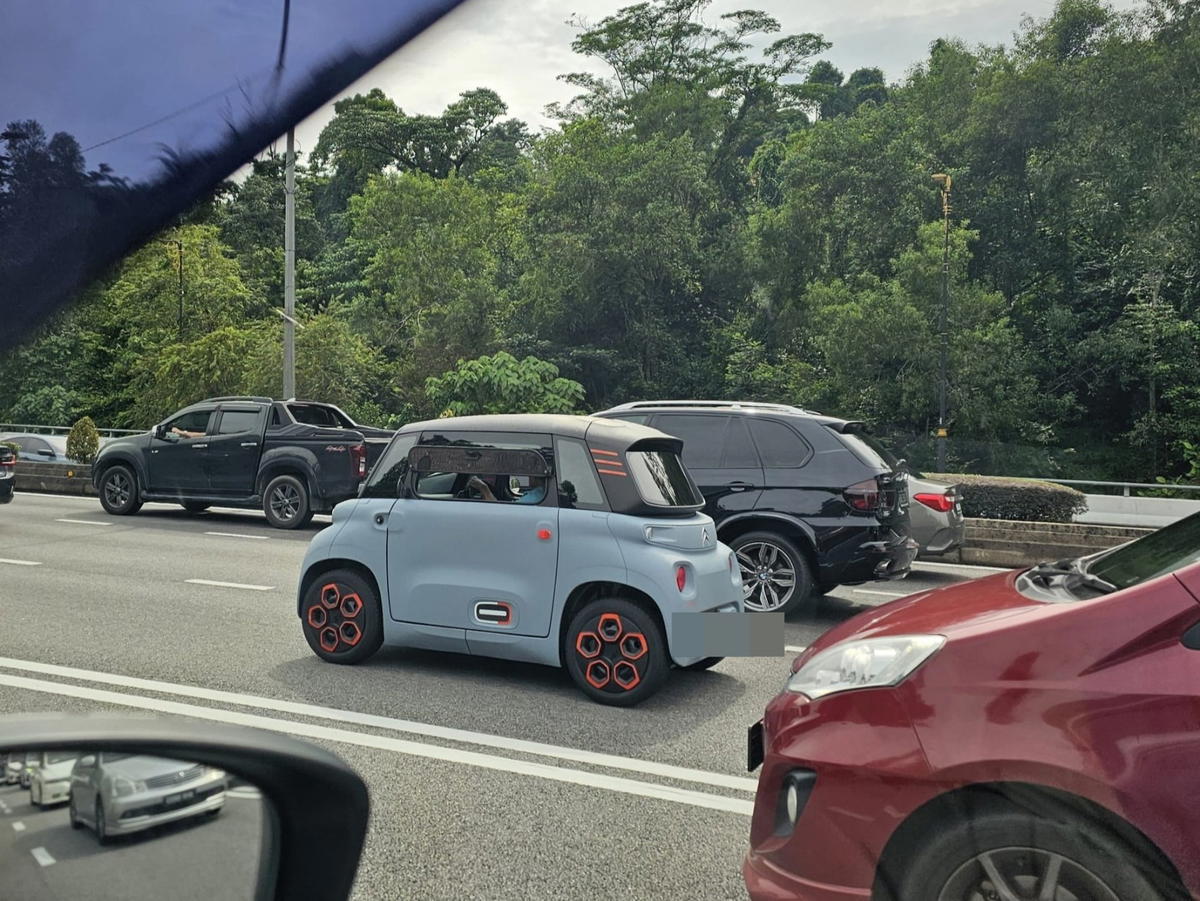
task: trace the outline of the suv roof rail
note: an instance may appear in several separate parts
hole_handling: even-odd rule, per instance
[[[809,410],[791,405],[748,401],[683,400],[666,400],[664,401],[642,401],[625,403],[612,408],[608,412],[623,410],[634,410],[644,408],[680,407],[689,408],[719,408],[742,409],[756,409],[812,415],[821,415]]]
[[[212,402],[235,401],[265,403],[269,404],[274,402],[272,398],[257,396],[221,396],[217,397],[206,398],[194,403],[207,403]]]

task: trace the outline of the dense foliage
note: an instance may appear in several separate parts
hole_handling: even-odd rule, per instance
[[[636,398],[702,396],[782,401],[873,422],[917,466],[932,462],[940,349],[949,362],[950,467],[957,471],[1147,480],[1195,476],[1186,448],[1200,446],[1200,169],[1200,0],[1154,0],[1119,14],[1096,0],[1061,0],[1049,19],[1024,21],[1012,47],[972,47],[945,37],[897,84],[870,67],[845,75],[820,57],[830,46],[817,34],[787,34],[766,14],[746,10],[708,21],[705,0],[651,0],[580,28],[572,49],[608,67],[608,76],[568,74],[579,96],[556,109],[557,125],[535,138],[490,88],[468,91],[438,115],[410,115],[380,90],[344,99],[297,174],[298,392],[342,404],[362,420],[387,424],[455,409],[594,409]],[[278,394],[282,295],[282,160],[268,152],[238,184],[231,183],[92,287],[69,315],[0,363],[0,419],[61,424],[87,413],[108,427],[145,426],[200,395],[241,391]],[[18,122],[0,136],[0,187],[48,168],[64,178],[85,177],[73,139]],[[953,176],[952,214],[945,231],[934,172]],[[941,330],[943,259],[948,261],[949,302],[945,335]]]
[[[83,464],[91,464],[95,459],[99,449],[99,432],[94,422],[90,417],[84,416],[73,425],[67,436],[66,445],[66,456],[72,461]]]
[[[1088,511],[1085,494],[1070,487],[1033,479],[1022,479],[964,474],[927,474],[931,478],[955,485],[962,497],[964,515],[969,518],[998,519],[1032,522],[1073,523],[1075,515]]]

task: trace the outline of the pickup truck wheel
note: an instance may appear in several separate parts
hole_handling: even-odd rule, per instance
[[[567,670],[579,688],[591,699],[606,705],[627,707],[636,705],[657,692],[665,681],[670,668],[665,639],[655,619],[639,606],[624,598],[599,598],[585,605],[573,618],[564,637],[562,656]]]
[[[99,495],[103,509],[111,515],[129,515],[137,512],[142,506],[136,477],[132,470],[123,465],[114,465],[105,471],[99,483]]]
[[[367,580],[352,570],[338,569],[324,574],[314,580],[305,593],[301,607],[302,627],[306,641],[317,656],[328,662],[342,664],[358,664],[374,654],[383,643],[382,602]]]
[[[263,509],[269,523],[274,527],[284,529],[293,529],[300,528],[311,520],[312,515],[308,491],[302,480],[292,475],[280,475],[269,481],[263,496]]]

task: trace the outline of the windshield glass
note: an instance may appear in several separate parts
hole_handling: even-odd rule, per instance
[[[1089,572],[1119,588],[1126,588],[1175,571],[1200,561],[1200,512],[1135,541],[1114,550],[1091,562],[1087,568]]]

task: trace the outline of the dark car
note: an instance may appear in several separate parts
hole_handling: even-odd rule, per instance
[[[788,683],[751,730],[749,769],[762,765],[744,875],[753,901],[871,899],[879,901],[963,901],[981,899],[1072,901],[1164,901],[1200,897],[1200,809],[1196,804],[1200,750],[1200,520],[1200,513],[1115,549],[911,595],[842,623],[819,638],[794,662]]]
[[[205,400],[183,409],[147,433],[114,440],[102,448],[93,467],[93,480],[105,511],[118,515],[135,513],[146,500],[176,501],[194,513],[216,504],[229,507],[261,507],[273,527],[295,529],[309,522],[315,512],[328,512],[338,503],[354,496],[367,471],[367,452],[363,436],[358,431],[309,425],[295,421],[284,403],[261,397],[227,397]]]
[[[16,457],[11,448],[0,442],[0,504],[7,504],[12,500],[14,493],[14,473],[16,461]]]
[[[892,467],[861,436],[865,425],[782,405],[712,401],[660,401],[625,404],[596,415],[642,423],[684,440],[683,460],[707,499],[706,512],[717,522],[719,539],[734,548],[741,566],[748,610],[789,612],[810,606],[819,594],[840,585],[904,577],[918,548],[910,536],[906,474]]]

